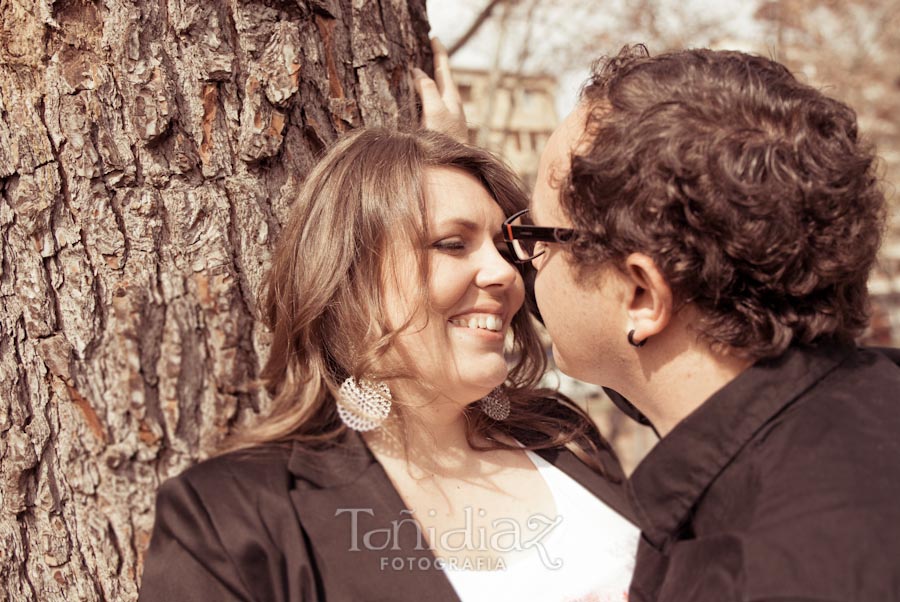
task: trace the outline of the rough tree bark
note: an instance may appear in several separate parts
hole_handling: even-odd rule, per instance
[[[249,387],[266,352],[266,334],[251,316],[272,243],[299,184],[319,151],[342,131],[362,125],[405,125],[415,120],[408,66],[429,64],[425,0],[0,0],[0,439],[0,600],[134,600],[152,522],[157,484],[197,460],[228,430],[267,402]]]

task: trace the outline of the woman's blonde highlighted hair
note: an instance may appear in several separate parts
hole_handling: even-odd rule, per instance
[[[359,129],[341,138],[325,155],[305,180],[279,239],[261,297],[261,317],[273,334],[269,357],[259,376],[273,400],[269,414],[231,438],[229,447],[243,447],[275,441],[298,440],[313,444],[335,441],[347,429],[338,418],[335,401],[339,387],[346,376],[376,380],[408,375],[379,372],[379,363],[405,325],[391,329],[383,302],[385,261],[393,244],[409,244],[423,251],[419,257],[422,303],[426,303],[426,203],[422,180],[426,168],[456,168],[479,180],[507,216],[525,207],[528,201],[515,175],[489,152],[461,143],[439,133],[423,131],[407,133],[383,129]],[[546,368],[546,356],[527,311],[523,307],[512,320],[514,362],[505,383],[513,406],[509,419],[497,423],[482,414],[474,403],[467,412],[470,442],[476,447],[507,447],[499,439],[515,438],[532,449],[573,445],[593,457],[600,447],[608,448],[585,413],[561,394],[536,388]],[[402,402],[393,409],[402,414]]]

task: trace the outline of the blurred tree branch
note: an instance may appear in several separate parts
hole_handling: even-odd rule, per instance
[[[467,43],[481,28],[490,17],[497,6],[501,4],[506,4],[510,6],[517,4],[519,0],[489,0],[488,3],[476,17],[470,26],[463,34],[448,50],[448,54],[450,57]]]

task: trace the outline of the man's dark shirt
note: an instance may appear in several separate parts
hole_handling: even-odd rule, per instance
[[[900,600],[900,368],[882,352],[837,345],[824,345],[813,348],[793,348],[778,359],[757,363],[715,394],[664,437],[632,475],[628,487],[643,531],[629,602],[820,602],[891,602]]]

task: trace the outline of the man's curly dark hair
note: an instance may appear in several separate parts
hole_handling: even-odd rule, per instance
[[[572,169],[562,187],[561,204],[577,229],[585,232],[571,245],[572,260],[582,270],[608,262],[618,263],[632,252],[646,253],[659,265],[679,304],[693,304],[699,311],[698,333],[714,346],[751,359],[779,356],[791,343],[813,343],[824,339],[851,340],[863,330],[868,320],[867,280],[884,230],[886,200],[875,173],[874,149],[860,139],[853,109],[798,81],[783,65],[765,58],[732,51],[686,50],[650,57],[643,45],[624,48],[618,56],[598,61],[581,98],[591,108],[584,143],[572,157]]]

